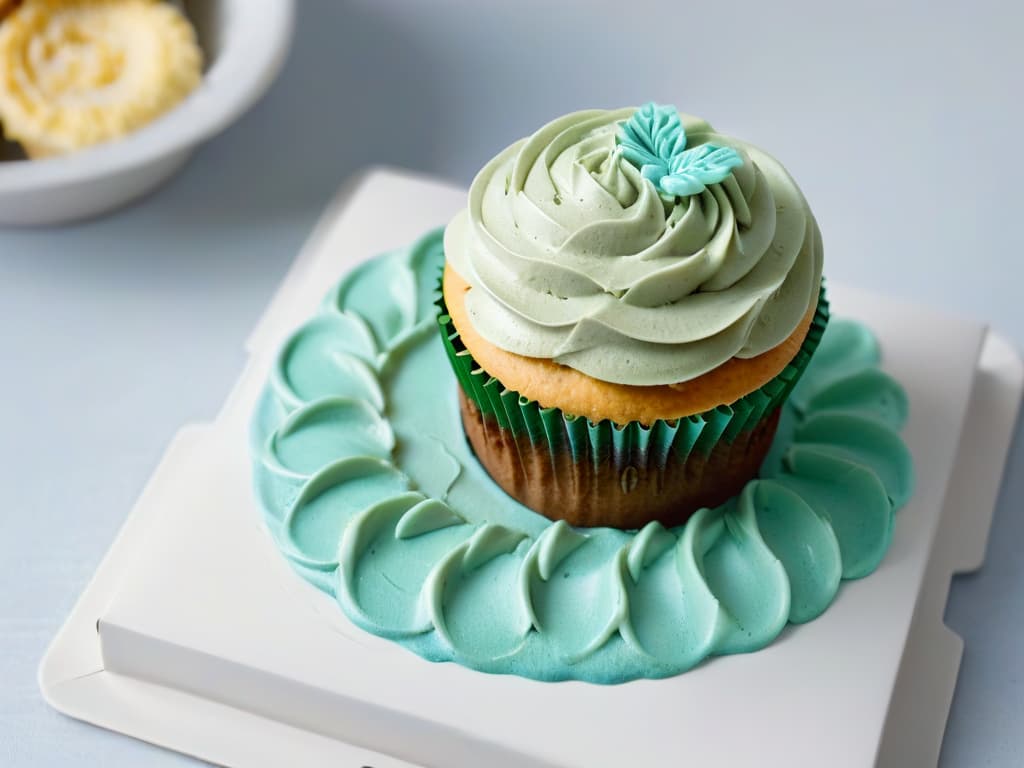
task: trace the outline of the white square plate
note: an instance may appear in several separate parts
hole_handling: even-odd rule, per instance
[[[917,487],[912,501],[898,513],[893,546],[879,569],[866,579],[845,583],[829,611],[809,624],[789,628],[765,651],[713,660],[679,677],[604,687],[571,681],[557,684],[481,674],[450,664],[433,664],[351,625],[332,601],[292,573],[264,530],[252,495],[247,440],[249,419],[277,348],[287,334],[311,314],[328,287],[353,265],[444,223],[465,201],[463,189],[389,171],[373,171],[330,209],[249,340],[250,361],[214,424],[186,428],[177,436],[110,552],[44,660],[40,673],[44,693],[54,706],[71,715],[219,763],[237,765],[324,764],[347,766],[607,766],[695,763],[711,767],[783,762],[790,766],[929,765],[935,762],[959,664],[962,642],[940,622],[951,573],[979,567],[1024,377],[1013,350],[978,324],[830,284],[833,313],[866,321],[880,336],[886,369],[905,384],[912,414],[904,434],[915,460]],[[404,201],[402,216],[394,216],[394,200]]]

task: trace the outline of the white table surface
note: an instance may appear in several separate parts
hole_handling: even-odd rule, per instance
[[[0,475],[6,503],[0,527],[0,765],[184,766],[190,760],[65,718],[46,707],[34,683],[37,662],[94,569],[173,434],[183,423],[212,417],[243,365],[242,343],[338,183],[366,164],[387,162],[466,182],[491,154],[552,116],[577,108],[659,100],[712,119],[718,127],[768,147],[792,170],[814,207],[825,237],[828,273],[838,279],[986,320],[1024,349],[1024,230],[1019,224],[1024,166],[1018,135],[1024,116],[1018,97],[1024,54],[1018,43],[1024,6],[992,2],[781,2],[651,3],[516,2],[490,9],[486,3],[308,0],[301,4],[293,56],[266,100],[236,126],[201,150],[183,174],[148,200],[111,217],[62,229],[0,232],[0,424]],[[985,568],[954,583],[946,620],[967,642],[943,753],[943,766],[1018,765],[1024,744],[1024,657],[1019,650],[1024,624],[1024,513],[1024,426],[1018,423]],[[416,201],[394,200],[394,216]]]

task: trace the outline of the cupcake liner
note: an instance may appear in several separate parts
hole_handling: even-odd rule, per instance
[[[804,371],[820,341],[828,321],[829,305],[822,285],[814,317],[799,351],[780,373],[769,382],[732,403],[684,418],[656,421],[647,426],[635,421],[620,425],[607,419],[596,422],[552,408],[546,408],[510,389],[481,368],[466,349],[447,312],[443,296],[438,301],[438,322],[446,351],[464,396],[463,422],[480,421],[468,434],[483,464],[501,462],[499,484],[520,501],[549,516],[564,518],[575,524],[617,524],[620,515],[609,521],[599,502],[622,489],[614,504],[628,523],[642,524],[644,515],[670,523],[683,520],[695,509],[681,509],[691,504],[714,505],[728,499],[732,491],[755,474],[773,435],[781,407]],[[640,508],[645,502],[651,508],[651,495],[665,507],[652,513]],[[481,449],[493,446],[496,453],[489,457],[481,455]],[[676,488],[659,497],[669,485],[682,486],[686,493]],[[642,486],[635,500],[628,497],[635,487]]]
[[[731,404],[679,419],[658,421],[646,427],[635,421],[620,426],[606,419],[595,423],[581,417],[563,413],[559,408],[546,408],[508,388],[480,367],[463,345],[447,311],[443,296],[437,302],[439,312],[438,321],[447,354],[463,391],[484,415],[493,417],[501,427],[528,436],[532,444],[546,442],[554,449],[560,449],[567,438],[574,456],[579,457],[587,449],[595,453],[638,447],[688,454],[692,448],[707,454],[720,439],[732,443],[740,433],[785,402],[817,347],[828,321],[829,304],[822,286],[814,318],[798,353],[774,379]]]

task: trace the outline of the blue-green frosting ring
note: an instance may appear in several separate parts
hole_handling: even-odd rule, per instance
[[[899,432],[907,417],[907,399],[900,385],[879,369],[879,347],[870,331],[856,323],[834,319],[783,410],[778,434],[759,478],[723,507],[698,512],[684,526],[669,530],[654,522],[639,531],[574,528],[539,516],[504,495],[477,463],[464,439],[455,394],[457,385],[436,327],[436,282],[443,259],[440,230],[409,247],[380,256],[351,271],[328,295],[318,313],[284,343],[253,418],[251,437],[256,489],[268,531],[297,572],[336,600],[349,619],[371,633],[394,640],[431,661],[452,661],[480,670],[546,680],[580,679],[603,684],[676,675],[714,655],[757,650],[771,642],[787,623],[801,623],[819,616],[833,600],[842,580],[865,576],[878,566],[891,540],[895,511],[912,494],[913,466]]]

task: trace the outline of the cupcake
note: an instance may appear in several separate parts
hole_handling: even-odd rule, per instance
[[[470,188],[468,206],[446,226],[441,328],[458,381],[461,413],[466,435],[480,463],[506,493],[545,516],[575,525],[638,528],[653,520],[676,526],[698,509],[723,504],[755,477],[775,434],[781,407],[815,350],[829,316],[822,283],[822,246],[817,224],[799,188],[778,161],[752,145],[716,132],[707,122],[652,103],[638,109],[581,111],[561,117],[501,152],[479,172]]]
[[[31,159],[61,154],[124,136],[155,119],[185,98],[201,81],[202,56],[191,24],[174,5],[159,0],[25,0],[0,24],[0,117],[6,138],[20,143]]]

